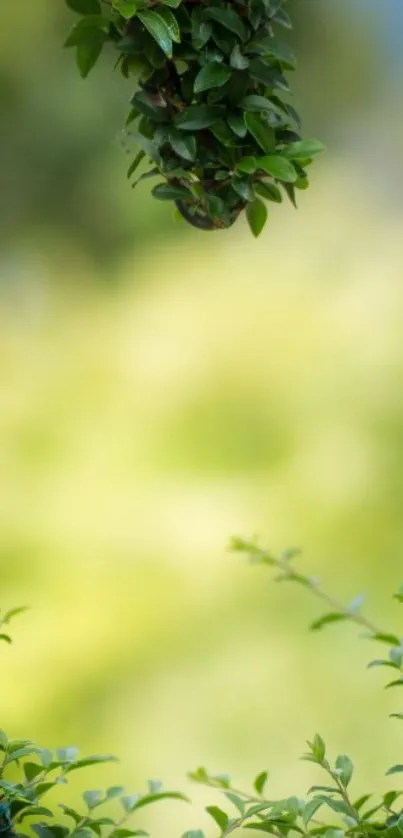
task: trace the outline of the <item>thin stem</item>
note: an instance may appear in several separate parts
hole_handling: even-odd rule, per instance
[[[317,582],[311,578],[295,571],[291,563],[291,559],[286,555],[275,556],[259,548],[255,544],[236,539],[233,545],[235,550],[249,553],[251,560],[258,560],[260,563],[279,568],[282,574],[281,581],[295,581],[305,586],[319,599],[340,615],[342,615],[358,625],[365,627],[372,635],[380,635],[385,633],[376,624],[356,611],[350,609],[342,603],[328,594],[320,588]]]

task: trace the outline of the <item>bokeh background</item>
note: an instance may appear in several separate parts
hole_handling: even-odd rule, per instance
[[[14,625],[15,646],[1,649],[0,724],[16,737],[32,737],[47,746],[78,744],[82,752],[117,752],[122,764],[87,772],[87,787],[123,781],[134,792],[151,776],[186,789],[185,772],[202,764],[245,785],[264,767],[272,771],[271,794],[303,794],[314,775],[309,764],[297,761],[306,740],[318,729],[334,752],[349,752],[360,768],[355,790],[386,787],[384,772],[391,762],[402,762],[403,738],[398,724],[387,720],[387,713],[399,709],[399,695],[383,691],[383,674],[364,672],[373,650],[348,626],[313,636],[305,629],[321,609],[301,591],[273,584],[268,571],[253,569],[225,549],[230,534],[258,534],[273,550],[299,544],[303,570],[320,576],[325,586],[343,599],[368,590],[368,609],[383,626],[398,630],[402,615],[389,596],[403,579],[403,322],[402,0],[296,0],[292,5],[299,65],[294,94],[304,116],[305,135],[324,138],[329,150],[314,169],[312,189],[300,197],[300,211],[276,206],[264,235],[256,243],[242,222],[226,234],[203,234],[172,221],[170,208],[151,199],[147,182],[133,194],[124,177],[129,159],[119,131],[133,89],[111,73],[112,56],[84,83],[77,77],[72,54],[61,47],[73,17],[59,0],[3,0],[0,10],[0,322],[0,605],[30,604],[32,610]],[[172,803],[138,820],[162,836],[207,824],[202,805],[212,799],[196,792],[196,809]],[[79,777],[68,794],[78,796]]]

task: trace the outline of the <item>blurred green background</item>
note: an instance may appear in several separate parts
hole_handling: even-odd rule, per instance
[[[226,233],[204,235],[172,221],[170,208],[151,199],[147,182],[133,194],[124,177],[129,159],[119,133],[133,89],[111,73],[113,55],[84,83],[77,77],[72,54],[61,47],[73,19],[60,0],[21,0],[0,9],[1,198],[0,213],[0,554],[1,606],[29,603],[33,609],[15,624],[15,646],[1,650],[1,725],[16,737],[34,737],[47,746],[78,744],[84,752],[114,752],[122,758],[121,766],[88,771],[87,786],[123,781],[134,792],[149,777],[162,777],[168,785],[181,784],[186,771],[201,763],[246,785],[263,768],[272,769],[272,794],[304,793],[313,769],[298,760],[306,739],[318,729],[334,751],[349,752],[361,769],[355,790],[385,787],[384,772],[391,762],[402,762],[402,735],[386,713],[399,709],[399,696],[383,692],[383,675],[364,671],[374,651],[345,626],[315,637],[305,627],[321,610],[300,591],[272,585],[269,572],[248,567],[224,549],[231,533],[259,534],[273,549],[301,545],[301,568],[321,577],[328,589],[345,598],[367,589],[373,617],[397,631],[401,615],[389,596],[403,579],[403,338],[403,218],[401,6],[393,0],[301,0],[292,4],[296,26],[293,38],[300,61],[295,97],[305,117],[305,135],[323,138],[330,149],[314,170],[312,190],[301,197],[299,213],[286,206],[274,208],[269,227],[256,243],[242,222]],[[198,790],[199,811],[170,803],[139,821],[164,836],[169,817],[170,833],[205,825]]]

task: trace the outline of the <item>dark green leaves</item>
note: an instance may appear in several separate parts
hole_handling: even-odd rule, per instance
[[[266,218],[267,211],[260,198],[280,204],[282,196],[277,180],[295,205],[294,187],[302,190],[309,185],[304,168],[321,149],[319,142],[300,140],[298,115],[292,106],[284,103],[277,92],[290,90],[282,71],[294,68],[295,60],[291,48],[276,37],[272,23],[289,26],[289,20],[282,10],[282,0],[243,0],[239,3],[221,0],[206,3],[177,0],[66,0],[68,6],[81,16],[65,43],[75,48],[81,76],[88,75],[107,42],[118,52],[116,66],[125,78],[135,77],[139,81],[126,127],[136,120],[136,131],[128,134],[139,148],[127,172],[132,185],[158,174],[165,180],[154,188],[153,195],[161,200],[178,200],[184,217],[205,229],[230,226],[247,203],[249,224],[257,236]],[[148,158],[155,164],[153,168],[143,171],[133,184],[132,178],[140,163]],[[0,639],[9,642],[9,636],[0,632]]]
[[[268,771],[264,771],[257,775],[254,781],[253,786],[258,795],[262,795],[268,778]]]
[[[266,172],[278,180],[291,183],[296,181],[298,176],[294,167],[289,161],[278,155],[270,155],[258,159],[258,167]]]
[[[399,773],[403,773],[403,765],[401,764],[397,764],[393,766],[386,772],[386,776]]]
[[[271,153],[270,152],[274,151],[275,145],[275,138],[274,131],[261,118],[258,114],[247,112],[244,116],[244,120],[248,131],[254,138],[261,149],[265,152]]]
[[[236,167],[238,171],[247,173],[252,175],[256,171],[257,167],[257,162],[256,157],[250,156],[243,157],[238,163]]]
[[[268,213],[265,205],[260,199],[256,198],[253,202],[248,204],[246,208],[246,214],[248,223],[252,233],[255,237],[259,236],[263,229],[267,220]]]
[[[350,758],[346,755],[339,755],[336,760],[335,767],[341,782],[344,787],[347,788],[352,778],[354,770],[353,764]]]
[[[225,8],[216,6],[218,7],[210,7],[205,10],[205,16],[210,19],[215,21],[236,35],[242,40],[244,40],[246,36],[246,29],[239,14],[233,9],[229,7]]]
[[[334,612],[326,614],[311,623],[310,628],[313,632],[321,629],[325,626],[329,624],[344,621],[348,619],[348,615]],[[295,176],[294,180],[298,179]]]
[[[25,612],[30,609],[26,606],[21,606],[8,610],[0,619],[0,623],[1,625],[5,624],[9,624],[11,620]]]
[[[370,639],[387,644],[393,646],[400,646],[401,641],[396,635],[392,634],[379,633],[374,634],[368,635]]]
[[[205,809],[211,816],[217,824],[221,830],[221,831],[225,831],[228,825],[228,817],[226,813],[217,806],[209,806]]]
[[[66,47],[78,46],[93,43],[98,43],[103,44],[107,37],[106,28],[106,23],[101,15],[88,15],[80,20],[73,28],[65,42]]]
[[[194,86],[194,92],[199,93],[206,90],[224,85],[229,79],[232,71],[221,63],[214,61],[201,68],[195,79]]]
[[[76,47],[76,59],[80,74],[84,79],[96,63],[102,51],[103,46],[107,38],[107,26],[106,22],[101,15],[96,15],[88,14],[79,21],[73,28],[65,43],[65,47]]]
[[[137,16],[165,54],[170,58],[172,57],[172,36],[169,28],[161,14],[152,10],[142,10],[137,13]]]
[[[309,159],[324,151],[325,147],[322,143],[316,140],[308,140],[304,141],[300,141],[289,144],[282,152],[282,155],[292,160],[302,160]]]
[[[177,154],[184,159],[192,162],[196,157],[197,147],[196,137],[192,135],[188,135],[172,128],[169,132],[169,142],[173,150]]]
[[[250,112],[254,112],[261,113],[265,111],[270,111],[277,114],[281,113],[280,109],[269,98],[255,94],[250,94],[242,99],[240,103],[241,107]]]
[[[183,131],[192,131],[207,128],[220,120],[225,113],[225,108],[221,106],[197,105],[188,107],[176,120],[176,124],[177,128]]]
[[[231,53],[230,58],[230,66],[237,70],[243,70],[247,68],[249,64],[249,59],[242,53],[238,44],[235,44]]]

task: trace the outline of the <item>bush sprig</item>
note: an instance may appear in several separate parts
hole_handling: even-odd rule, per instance
[[[326,775],[323,784],[311,786],[305,799],[292,795],[277,800],[267,795],[268,771],[262,771],[253,779],[250,792],[239,789],[227,775],[210,773],[203,766],[188,774],[190,780],[223,794],[223,805],[210,804],[205,808],[223,838],[238,830],[255,830],[281,838],[372,838],[403,838],[403,810],[399,803],[403,790],[394,788],[378,796],[368,793],[356,798],[353,791],[354,767],[352,759],[347,754],[339,754],[334,761],[329,757],[324,739],[316,733],[302,758],[319,766]],[[28,830],[39,838],[134,838],[147,835],[135,817],[143,807],[168,799],[189,801],[181,791],[166,791],[159,781],[149,781],[147,791],[142,794],[128,794],[122,786],[113,786],[103,790],[85,790],[82,795],[83,806],[76,810],[60,802],[61,820],[42,801],[49,791],[63,788],[72,771],[116,759],[109,755],[81,757],[76,747],[58,748],[55,753],[40,747],[30,740],[9,740],[6,732],[0,730],[0,837],[11,838],[18,832],[26,835]],[[330,609],[312,622],[311,629],[317,631],[332,623],[349,621],[366,630],[364,637],[389,647],[387,656],[371,660],[368,667],[382,666],[394,669],[394,678],[385,686],[389,688],[403,685],[403,639],[378,627],[362,613],[363,596],[355,597],[349,604],[343,604],[324,591],[317,580],[298,571],[295,566],[296,550],[283,551],[277,555],[260,547],[257,542],[236,537],[230,545],[233,551],[247,556],[252,563],[277,570],[276,581],[296,583],[311,592]],[[181,838],[204,838],[204,832],[198,828],[185,832]],[[403,773],[403,764],[395,764],[386,773],[390,776]],[[24,609],[15,609],[4,614],[3,622],[8,623],[11,618]],[[120,800],[121,812],[117,817],[108,804]],[[394,595],[399,603],[403,603],[403,587]],[[97,811],[100,806],[106,807],[101,817]],[[403,714],[393,713],[394,718],[403,719]],[[9,636],[0,636],[10,642]]]
[[[227,228],[245,211],[252,233],[258,236],[267,220],[266,202],[281,203],[284,195],[296,206],[296,192],[309,187],[307,168],[324,146],[316,140],[302,140],[299,114],[289,102],[290,87],[285,74],[295,69],[295,57],[291,49],[279,36],[279,30],[291,28],[291,21],[283,6],[284,0],[97,0],[66,0],[68,6],[80,16],[65,44],[75,48],[79,70],[83,78],[89,74],[107,44],[112,45],[117,55],[115,65],[126,79],[133,78],[138,88],[132,98],[126,129],[139,149],[127,173],[134,186],[145,178],[160,178],[152,190],[154,197],[163,201],[174,201],[181,215],[193,226],[207,230]],[[151,167],[132,180],[143,160]]]

